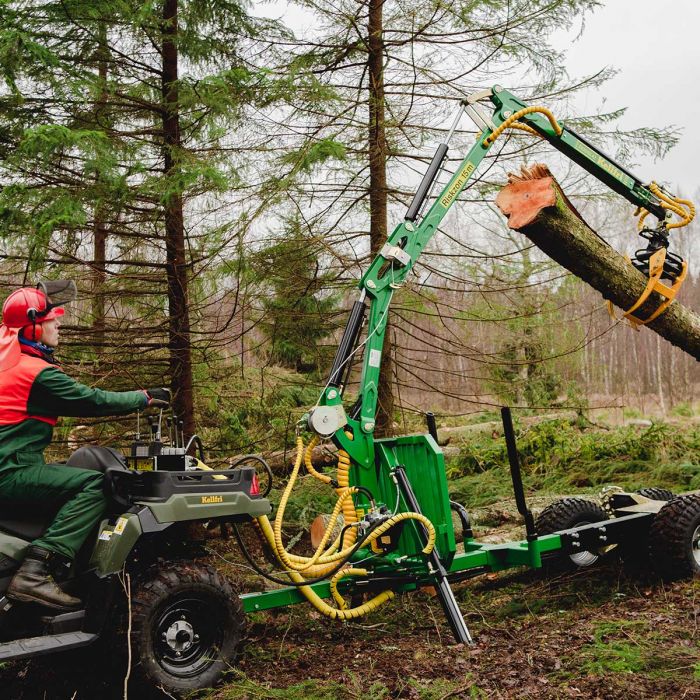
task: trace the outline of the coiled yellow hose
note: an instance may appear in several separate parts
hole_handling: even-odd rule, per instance
[[[530,106],[522,109],[514,113],[503,122],[490,134],[485,138],[482,144],[485,148],[489,146],[508,128],[516,128],[538,136],[541,136],[537,131],[528,125],[516,123],[520,118],[528,114],[535,113],[541,113],[548,119],[553,129],[559,137],[564,129],[559,125],[553,114],[548,108],[539,106]]]
[[[313,448],[318,441],[314,438],[305,451],[302,438],[298,436],[296,459],[287,485],[282,495],[273,527],[266,515],[255,520],[270,547],[292,581],[296,583],[328,574],[337,566],[338,562],[348,558],[352,554],[357,537],[355,528],[349,531],[351,543],[340,551],[336,551],[342,544],[339,535],[331,546],[324,551],[333,529],[342,511],[348,524],[358,523],[358,517],[351,496],[359,491],[349,485],[350,458],[346,451],[340,449],[338,461],[337,489],[338,497],[333,513],[320,543],[311,557],[295,555],[285,550],[282,538],[282,525],[284,513],[303,459],[308,469]],[[300,590],[316,609],[323,614],[335,619],[352,619],[368,613],[393,597],[393,591],[384,591],[362,605],[351,609],[337,591],[337,584],[346,575],[366,575],[366,570],[349,567],[336,573],[330,581],[331,593],[338,604],[339,609],[327,604],[309,587],[301,585]],[[420,513],[405,512],[394,515],[374,529],[362,544],[369,546],[399,523],[409,519],[422,522],[428,534],[428,540],[422,551],[426,555],[431,553],[435,545],[436,531],[430,520]],[[315,478],[328,476],[315,472]],[[331,479],[320,478],[325,483],[331,483]]]
[[[690,200],[669,196],[661,190],[657,183],[653,182],[649,186],[650,191],[661,200],[663,207],[671,211],[678,216],[681,220],[667,225],[668,230],[684,227],[690,224],[695,216],[695,206]],[[646,209],[640,218],[640,225],[648,212],[646,212]]]
[[[338,490],[349,487],[349,474],[351,466],[350,458],[347,452],[341,449],[338,453],[337,480],[338,484]],[[358,522],[358,515],[352,500],[344,501],[342,511],[344,520],[346,525],[352,525]],[[346,533],[346,542],[350,547],[356,542],[357,533],[355,528],[350,528]],[[347,434],[349,438],[351,434]]]
[[[317,611],[332,619],[346,620],[355,619],[371,612],[394,597],[394,592],[389,590],[381,592],[370,600],[357,607],[349,609],[343,609],[335,608],[327,603],[308,586],[300,586],[299,590]],[[269,520],[265,515],[257,519],[262,531],[270,546],[274,551],[275,545],[275,536]],[[305,579],[299,572],[288,570],[287,574],[294,583],[303,583]]]

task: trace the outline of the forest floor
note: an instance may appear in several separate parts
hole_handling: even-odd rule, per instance
[[[648,567],[633,576],[613,553],[596,566],[547,578],[542,572],[519,570],[483,575],[455,586],[455,592],[476,645],[455,645],[437,599],[425,591],[399,596],[357,624],[332,622],[305,604],[250,616],[247,640],[237,665],[219,688],[195,696],[203,700],[365,700],[397,698],[444,700],[451,698],[597,698],[606,699],[652,698],[700,700],[700,579],[665,584]],[[560,490],[573,484],[565,480],[552,481],[560,488],[528,493],[529,504],[535,513],[564,492],[594,498],[599,486],[594,465],[600,462],[601,480],[614,459],[623,483],[691,490],[700,474],[697,428],[685,433],[641,432],[639,446],[625,433],[595,439],[597,451],[605,443],[604,455],[592,454],[584,435],[569,451],[559,447],[562,468],[583,470],[593,481],[571,490]],[[73,660],[50,657],[45,661],[0,666],[0,697],[4,700],[115,700],[123,698],[123,669],[108,678],[104,671],[115,662],[108,652],[101,662],[82,663],[65,674]],[[470,508],[478,540],[499,541],[524,538],[523,528],[509,490],[508,479],[494,476],[501,467],[480,467],[470,472],[472,464],[484,465],[495,457],[473,446],[454,482],[460,492],[473,493],[479,506]],[[212,541],[212,561],[249,591],[260,588],[260,579],[247,570],[233,541]],[[308,525],[308,501],[315,502],[315,491],[302,489],[292,509],[299,527]],[[668,452],[670,445],[684,445],[684,462]],[[541,481],[541,470],[536,466],[526,480]],[[651,435],[664,454],[647,447]],[[139,700],[145,696],[131,689],[128,698]],[[531,442],[538,446],[544,433],[535,434]]]
[[[629,577],[614,560],[605,565],[547,579],[533,571],[486,575],[455,586],[458,600],[476,644],[472,648],[454,643],[437,600],[422,592],[398,597],[361,623],[332,623],[305,605],[253,616],[239,663],[220,688],[195,696],[209,700],[378,700],[382,699],[443,700],[450,698],[593,698],[622,700],[651,698],[700,700],[700,580],[666,584],[651,576]],[[86,700],[123,698],[121,671],[108,678],[98,662],[78,666],[67,676],[60,656],[28,664],[11,664],[0,671],[1,697],[8,700]],[[127,697],[138,700],[145,696],[132,689]]]
[[[700,699],[700,581],[666,584],[654,579],[628,578],[615,563],[546,580],[532,573],[491,574],[457,586],[457,596],[476,643],[473,647],[455,645],[436,599],[420,593],[399,598],[361,624],[335,624],[302,607],[256,617],[251,628],[249,640],[237,671],[226,685],[206,696],[209,700],[262,699],[308,700],[406,698],[418,700],[445,700],[449,698],[597,698],[627,700],[631,698]]]

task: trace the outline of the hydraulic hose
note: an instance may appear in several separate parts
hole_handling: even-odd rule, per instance
[[[330,579],[330,591],[340,610],[344,610],[348,609],[347,601],[341,596],[337,589],[338,582],[344,577],[357,576],[365,576],[369,573],[366,569],[349,567],[350,568],[343,568]]]
[[[341,449],[338,454],[337,480],[339,489],[341,489],[349,487],[349,475],[351,464],[349,455],[346,451]],[[358,522],[357,512],[352,501],[345,501],[343,507],[343,517],[346,525],[351,525]],[[352,546],[356,540],[357,534],[354,528],[351,528],[347,536],[347,542],[348,546]]]
[[[273,528],[273,550],[280,562],[285,568],[302,572],[309,577],[322,576],[332,570],[334,564],[348,557],[352,550],[357,535],[354,529],[350,530],[348,545],[340,551],[334,551],[340,543],[340,535],[323,555],[318,551],[311,557],[292,554],[285,549],[282,539],[282,522],[287,503],[298,474],[304,452],[303,441],[300,436],[297,440],[297,455],[292,473],[279,504]],[[419,520],[424,524],[429,534],[427,545],[423,552],[428,555],[434,546],[435,530],[431,522],[422,514],[406,512],[392,517],[377,527],[367,538],[366,543],[370,544],[400,522],[409,519]],[[343,463],[341,470],[341,459],[339,456],[339,482],[349,480],[349,469],[350,461],[347,455],[342,459]],[[354,487],[339,486],[341,505],[353,502],[348,496],[355,492]],[[349,507],[344,509],[349,518],[357,522],[357,517],[353,505],[351,514]],[[335,523],[331,521],[323,538],[326,542],[328,533]]]
[[[316,610],[330,618],[344,620],[355,619],[371,612],[394,597],[394,592],[390,590],[384,591],[358,607],[347,609],[341,609],[335,608],[327,603],[307,585],[299,585],[298,588]],[[274,550],[275,536],[271,524],[265,515],[257,519],[261,527],[262,532],[270,545]],[[298,571],[288,571],[287,574],[294,584],[303,584],[305,579]]]
[[[351,497],[362,490],[349,485],[350,459],[348,453],[340,449],[338,461],[337,487],[338,499],[329,523],[318,547],[311,557],[295,555],[285,549],[282,538],[282,525],[284,513],[303,460],[309,465],[315,440],[304,450],[303,440],[298,436],[296,459],[287,485],[281,497],[273,527],[266,515],[256,519],[257,526],[282,566],[290,580],[319,612],[333,619],[354,619],[372,611],[393,597],[393,591],[384,591],[358,607],[348,608],[347,603],[338,592],[337,585],[344,576],[367,575],[367,570],[345,566],[360,546],[369,546],[398,524],[409,519],[421,522],[427,532],[423,554],[430,555],[435,547],[436,531],[431,521],[420,513],[406,512],[394,515],[375,527],[365,538],[357,543],[357,532],[358,516]],[[333,607],[319,597],[308,584],[310,578],[315,582],[332,575],[330,586],[331,594],[339,607]],[[346,525],[330,547],[323,551],[342,510],[346,520]],[[344,541],[346,533],[353,533],[346,538],[350,541],[346,546]],[[328,476],[317,473],[316,478]]]
[[[313,450],[319,442],[318,436],[314,436],[309,443],[304,453],[304,464],[308,473],[318,480],[325,484],[332,484],[332,479],[329,475],[318,472],[314,467],[312,461],[312,456]]]

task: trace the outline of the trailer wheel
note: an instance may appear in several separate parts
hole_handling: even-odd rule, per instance
[[[700,494],[679,496],[663,506],[655,518],[650,530],[650,553],[657,571],[664,577],[670,579],[683,578],[700,575]]]
[[[636,493],[650,499],[654,500],[665,501],[667,502],[673,500],[676,496],[674,493],[667,489],[652,487],[639,489],[634,493]]]
[[[135,588],[132,594],[132,629],[131,638],[135,677],[152,688],[160,688],[172,696],[181,697],[195,690],[214,686],[233,664],[245,629],[246,621],[240,600],[232,585],[212,567],[182,562],[151,569]]]
[[[608,520],[609,516],[597,503],[580,498],[573,497],[558,500],[546,507],[538,517],[535,523],[536,532],[541,535],[550,534],[582,525]],[[581,551],[559,559],[558,563],[568,566],[585,567],[595,564],[600,558],[600,551]]]

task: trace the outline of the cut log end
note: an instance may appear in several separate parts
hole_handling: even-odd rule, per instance
[[[511,179],[519,176],[509,175],[509,184],[497,195],[496,204],[508,220],[509,228],[518,230],[533,222],[541,211],[545,208],[556,205],[556,187],[552,176],[533,179]]]

